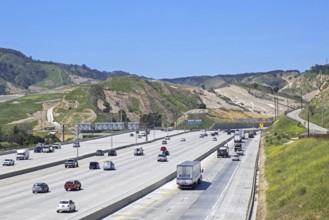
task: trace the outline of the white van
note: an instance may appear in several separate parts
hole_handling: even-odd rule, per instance
[[[18,151],[17,149],[16,156],[16,160],[27,160],[29,157],[29,149],[19,149]]]
[[[137,156],[144,155],[143,150],[143,148],[141,147],[135,147],[134,150],[134,155]]]

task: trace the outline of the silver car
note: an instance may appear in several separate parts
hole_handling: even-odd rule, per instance
[[[167,162],[168,160],[167,161],[167,156],[164,154],[159,154],[157,160],[159,162]]]
[[[115,170],[115,166],[113,162],[111,161],[104,161],[103,168],[103,170]]]
[[[32,188],[32,193],[37,193],[41,192],[44,193],[48,193],[49,191],[49,187],[46,183],[42,182],[38,182],[34,184]]]
[[[75,203],[71,200],[61,200],[58,205],[56,209],[57,211],[57,213],[62,212],[74,212],[76,209]]]
[[[60,142],[56,142],[52,144],[52,147],[55,149],[61,149],[61,143]]]
[[[15,163],[16,162],[12,159],[6,159],[4,160],[2,165],[5,166],[13,166]]]

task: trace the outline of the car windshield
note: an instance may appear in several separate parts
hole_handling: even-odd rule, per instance
[[[69,202],[67,201],[60,201],[60,204],[69,204]]]
[[[42,186],[44,184],[42,183],[37,183],[33,186]]]
[[[6,159],[3,161],[11,161],[11,159]]]
[[[67,181],[66,184],[74,184],[74,182],[72,181]]]

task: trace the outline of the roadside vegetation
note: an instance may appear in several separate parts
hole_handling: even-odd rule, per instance
[[[328,174],[329,170],[329,155],[328,140],[324,140],[311,138],[300,139],[292,141],[289,139],[306,130],[300,124],[292,120],[282,116],[272,127],[265,132],[266,171],[266,180],[268,184],[266,195],[267,219],[271,220],[282,219],[327,219],[329,215],[329,188],[327,185],[329,178]]]

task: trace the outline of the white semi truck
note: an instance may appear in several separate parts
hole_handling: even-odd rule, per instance
[[[242,140],[244,133],[244,131],[242,130],[236,130],[234,134],[234,150],[236,151],[240,149],[242,149]]]
[[[18,149],[16,153],[16,160],[27,160],[29,157],[29,149]]]
[[[186,161],[176,166],[178,167],[177,168],[177,177],[176,181],[180,189],[185,188],[193,188],[198,185],[202,181],[202,177],[201,162],[199,161]]]

